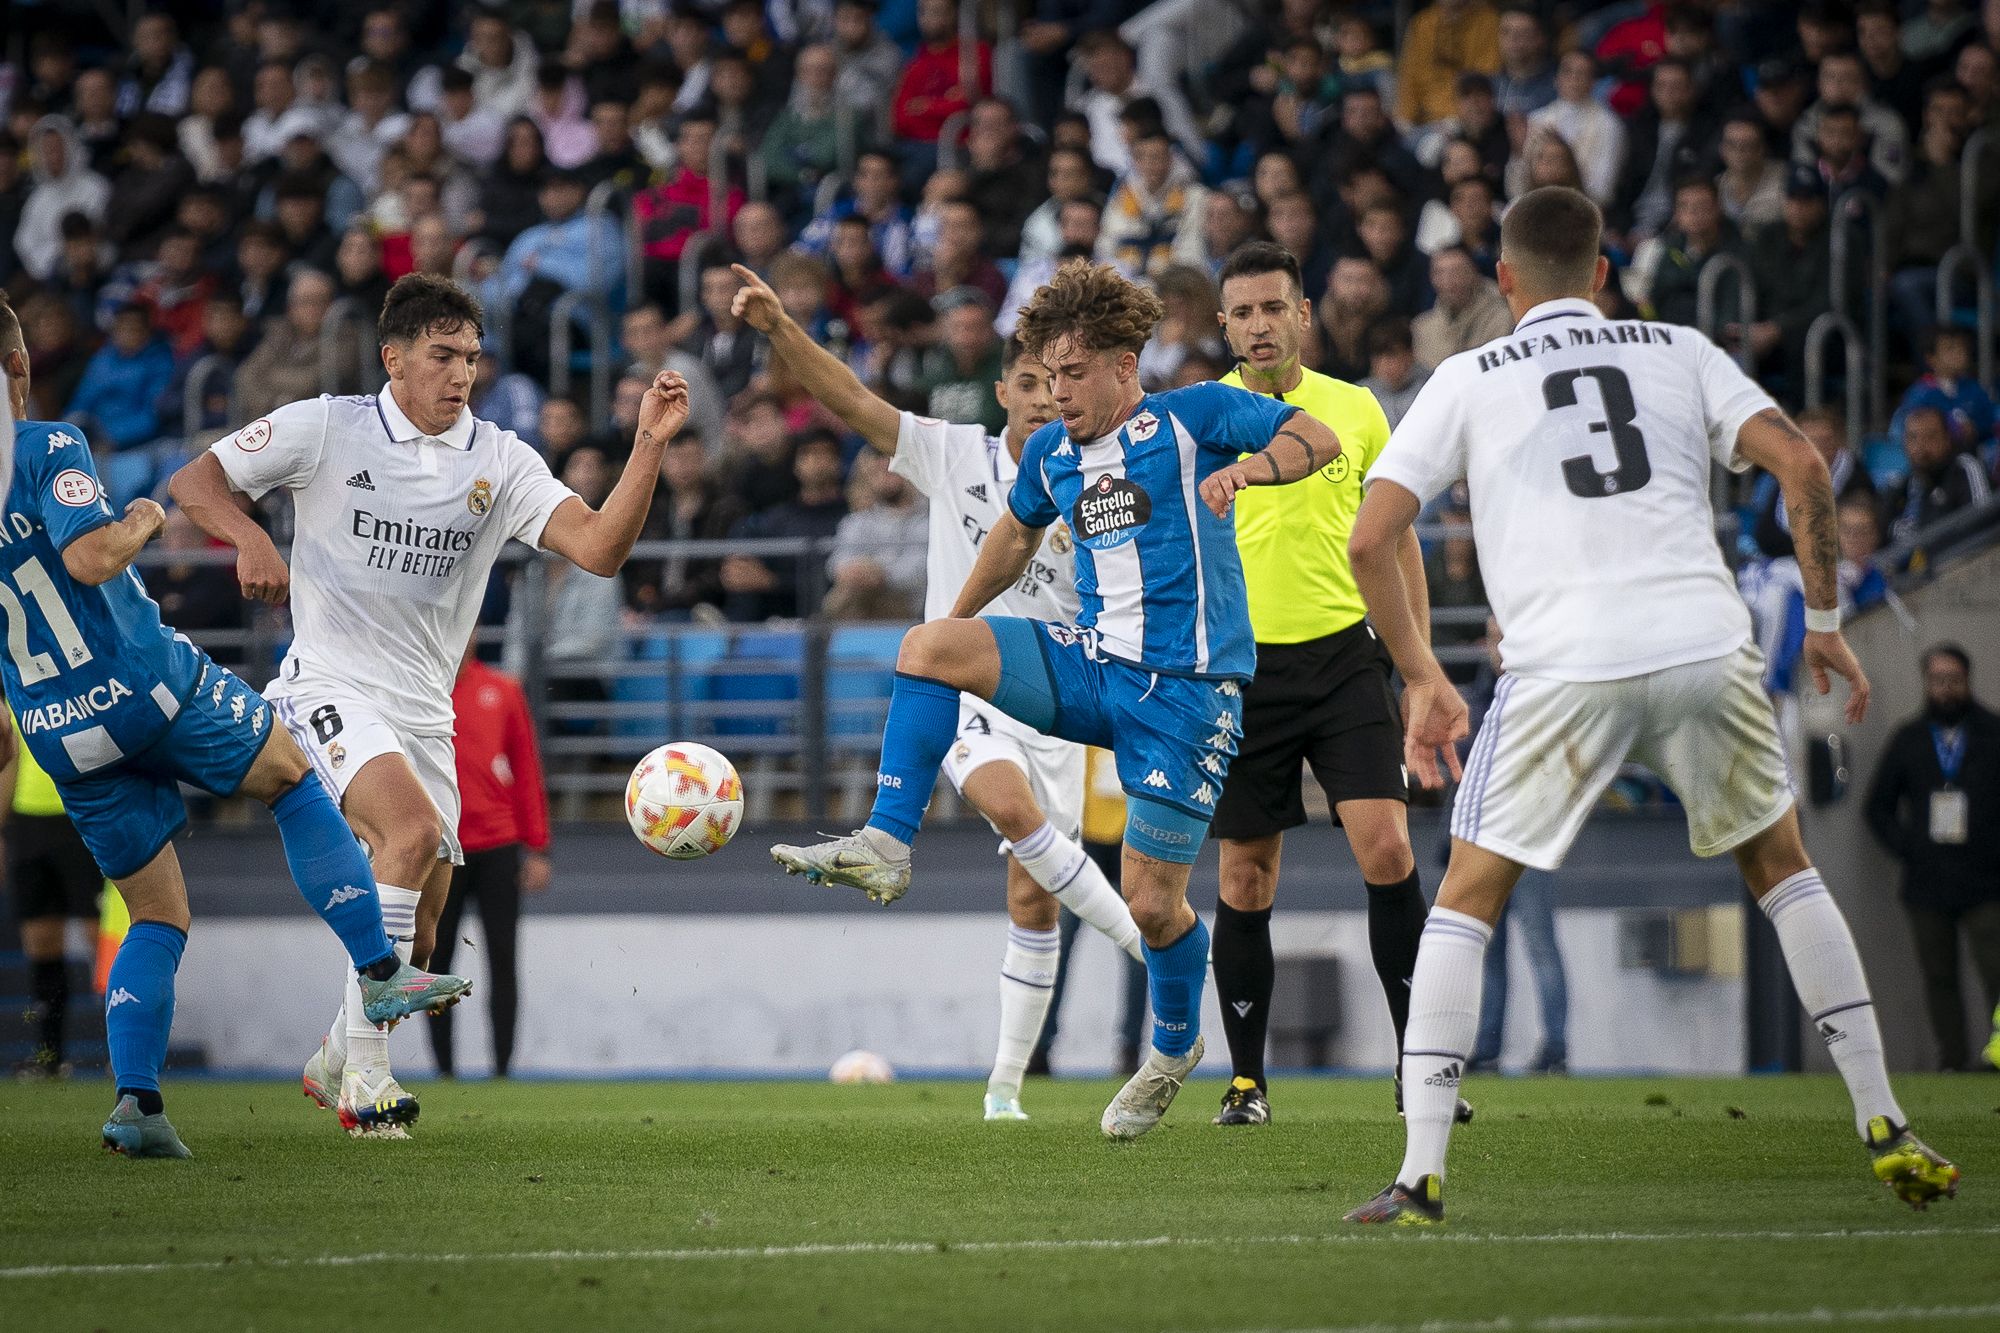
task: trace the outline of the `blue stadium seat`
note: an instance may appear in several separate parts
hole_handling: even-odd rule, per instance
[[[745,632],[736,639],[728,659],[719,662],[713,676],[714,699],[720,705],[786,703],[794,706],[790,716],[780,715],[779,710],[745,710],[733,713],[727,707],[719,708],[714,719],[714,733],[719,736],[777,736],[795,729],[803,650],[803,635],[795,629]]]
[[[879,745],[894,675],[894,666],[905,629],[902,625],[839,626],[830,639],[826,691],[829,742],[836,751],[865,750],[873,754]]]

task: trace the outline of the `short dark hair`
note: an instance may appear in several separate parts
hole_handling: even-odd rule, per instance
[[[483,309],[475,296],[456,282],[434,274],[413,272],[397,280],[384,299],[377,327],[379,343],[411,343],[428,333],[453,334],[469,326],[476,335],[483,335]]]
[[[1966,650],[1957,643],[1949,641],[1941,641],[1926,648],[1920,660],[1921,667],[1927,670],[1933,658],[1944,657],[1954,660],[1969,677],[1972,667],[1971,660]]]
[[[1379,320],[1368,328],[1366,335],[1367,354],[1371,357],[1397,352],[1413,353],[1413,338],[1408,320],[1393,317]]]
[[[1271,242],[1251,241],[1240,246],[1228,256],[1217,276],[1217,287],[1220,292],[1232,279],[1259,276],[1274,272],[1285,273],[1295,291],[1302,297],[1304,293],[1301,265],[1296,257],[1284,247]]]
[[[1011,371],[1020,360],[1027,356],[1027,351],[1025,346],[1017,335],[1011,335],[1003,342],[1002,355],[1002,369],[1003,375]]]
[[[1506,212],[1501,227],[1501,257],[1524,274],[1537,294],[1554,294],[1587,288],[1600,252],[1603,218],[1596,204],[1583,192],[1564,186],[1543,186],[1523,194]]]
[[[4,289],[0,289],[0,359],[17,350],[26,355],[25,341],[18,315],[13,308]]]

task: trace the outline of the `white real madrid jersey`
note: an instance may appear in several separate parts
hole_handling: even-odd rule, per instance
[[[1481,576],[1501,630],[1503,665],[1512,673],[1575,681],[1620,679],[1729,653],[1750,638],[1750,618],[1716,542],[1710,496],[1711,461],[1742,472],[1735,442],[1743,424],[1775,402],[1708,339],[1689,327],[1640,321],[1606,321],[1589,300],[1563,298],[1530,309],[1511,334],[1446,359],[1421,391],[1369,474],[1369,483],[1392,480],[1426,502],[1460,480],[1467,481]]]
[[[925,613],[927,620],[948,617],[973,568],[981,543],[1002,514],[1018,468],[1000,439],[985,435],[981,427],[948,423],[903,412],[892,470],[907,479],[930,500],[928,572]],[[1074,624],[1078,613],[1072,539],[1066,526],[1052,526],[1020,581],[1000,595],[987,610],[995,614]]]
[[[280,682],[306,673],[345,682],[380,704],[397,725],[413,733],[449,735],[453,730],[451,687],[496,558],[509,538],[537,547],[550,515],[575,493],[556,479],[530,445],[465,411],[443,436],[427,436],[404,416],[387,389],[379,396],[322,397],[286,405],[212,446],[233,486],[255,499],[278,487],[292,491],[297,509],[290,584],[295,641],[280,672]]]

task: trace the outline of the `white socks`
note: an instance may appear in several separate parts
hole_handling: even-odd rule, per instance
[[[329,1063],[345,1065],[351,1062],[372,1078],[389,1068],[387,1029],[367,1022],[359,975],[350,967],[346,973],[345,1002],[329,1030]],[[408,963],[412,956],[416,912],[421,896],[420,891],[378,884],[384,927],[400,960]]]
[[[1850,1092],[1857,1131],[1866,1140],[1868,1119],[1881,1114],[1902,1127],[1907,1121],[1891,1090],[1884,1063],[1878,1023],[1862,967],[1849,928],[1815,868],[1809,868],[1777,884],[1758,902],[1777,932],[1797,992]]]
[[[989,1095],[1005,1098],[1018,1097],[1027,1063],[1040,1034],[1050,1005],[1060,953],[1060,935],[1057,930],[1035,931],[1011,924],[1000,977],[1001,1015],[998,1048],[988,1086]]]
[[[1411,985],[1410,1009],[1402,1060],[1402,1092],[1407,1128],[1406,1156],[1396,1179],[1402,1186],[1414,1186],[1425,1174],[1443,1178],[1445,1157],[1463,1071],[1475,1041],[1483,978],[1483,960],[1493,929],[1475,917],[1440,907],[1432,908],[1423,931]]]
[[[1083,921],[1101,932],[1136,961],[1143,961],[1141,935],[1122,896],[1111,886],[1105,874],[1079,843],[1059,833],[1050,822],[1010,847],[1012,853],[1033,880]]]

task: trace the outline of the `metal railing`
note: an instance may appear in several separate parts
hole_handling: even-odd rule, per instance
[[[1832,310],[1850,321],[1857,330],[1866,323],[1866,352],[1864,375],[1866,426],[1879,427],[1887,421],[1887,325],[1888,247],[1885,206],[1872,193],[1853,187],[1836,198],[1831,219],[1830,250],[1830,290]],[[1850,228],[1859,217],[1867,219],[1869,245],[1866,290],[1860,294],[1866,307],[1858,310],[1851,305],[1848,278],[1850,270]]]
[[[209,382],[219,374],[229,377],[229,405],[225,417],[232,422],[241,420],[234,384],[234,367],[229,358],[220,354],[212,353],[197,360],[189,369],[183,390],[182,422],[183,434],[191,438],[203,430],[206,417],[205,405]]]
[[[1698,330],[1712,341],[1723,344],[1722,329],[1718,327],[1721,285],[1725,278],[1735,277],[1738,296],[1737,324],[1741,327],[1733,354],[1746,375],[1755,376],[1755,358],[1748,333],[1749,326],[1756,321],[1757,297],[1754,275],[1747,261],[1736,255],[1723,252],[1714,255],[1704,264],[1698,276],[1696,306],[1696,322]]]
[[[954,113],[942,123],[937,144],[937,164],[939,170],[958,170],[964,166],[965,158],[963,139],[971,118],[970,109]]]
[[[1865,439],[1867,408],[1867,377],[1860,330],[1848,316],[1835,309],[1821,314],[1808,327],[1804,345],[1805,373],[1804,399],[1807,409],[1817,409],[1826,402],[1825,365],[1828,339],[1838,336],[1843,342],[1845,361],[1846,432],[1849,440]]]

